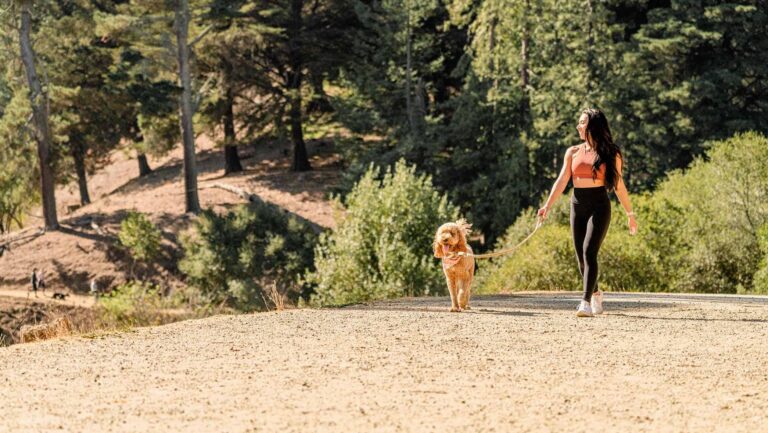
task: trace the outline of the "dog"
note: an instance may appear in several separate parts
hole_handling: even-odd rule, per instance
[[[52,296],[54,298],[52,299],[65,300],[68,295],[70,294],[58,292],[54,292]]]
[[[472,250],[466,241],[472,227],[466,220],[462,219],[455,222],[443,224],[437,230],[433,244],[434,256],[442,260],[442,266],[447,282],[451,300],[451,312],[459,312],[470,309],[469,303],[471,294],[471,286],[474,275],[475,261],[472,255]],[[457,255],[462,252],[466,255]]]

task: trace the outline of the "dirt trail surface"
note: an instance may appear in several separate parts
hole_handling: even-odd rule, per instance
[[[37,302],[48,303],[59,305],[66,305],[87,308],[92,307],[95,302],[93,296],[88,296],[70,293],[66,293],[66,297],[62,300],[53,298],[53,292],[49,290],[45,292],[39,291],[37,298],[31,291],[7,289],[0,288],[0,297],[7,297],[22,300],[29,303]]]
[[[74,338],[0,348],[0,401],[4,402],[0,431],[142,432],[147,431],[227,432],[539,432],[759,432],[768,426],[768,297],[606,294],[607,315],[591,319],[577,319],[574,314],[578,295],[571,293],[527,293],[476,298],[472,312],[448,313],[446,298],[410,299],[337,309],[303,310],[235,316],[219,316],[91,339]]]

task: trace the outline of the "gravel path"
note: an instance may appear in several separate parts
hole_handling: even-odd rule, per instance
[[[768,424],[768,298],[725,296],[606,294],[606,316],[579,320],[574,315],[578,295],[571,293],[527,293],[476,298],[472,312],[448,313],[446,298],[412,299],[343,308],[215,317],[90,339],[74,338],[0,348],[0,431],[143,432],[483,432],[765,432]]]

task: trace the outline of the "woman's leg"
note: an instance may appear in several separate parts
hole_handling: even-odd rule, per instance
[[[572,236],[580,274],[584,280],[584,268],[585,268],[583,247],[590,215],[586,210],[584,205],[571,202],[570,223],[571,224]]]
[[[596,289],[598,274],[598,263],[597,258],[600,247],[607,233],[610,224],[611,214],[611,207],[610,202],[606,202],[595,205],[592,214],[586,225],[586,231],[583,241],[583,260],[584,266],[583,270],[584,296],[584,301],[590,301],[592,294]]]

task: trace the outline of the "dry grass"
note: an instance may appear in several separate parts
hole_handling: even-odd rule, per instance
[[[21,343],[25,343],[45,340],[70,335],[74,329],[71,320],[66,316],[61,316],[50,322],[37,325],[24,325],[20,331],[20,339]]]

